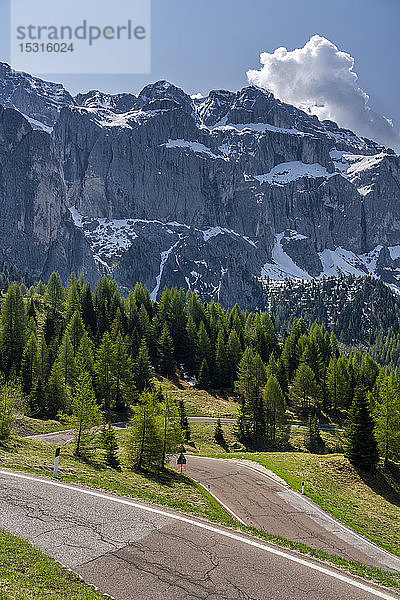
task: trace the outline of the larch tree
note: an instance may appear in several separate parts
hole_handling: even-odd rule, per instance
[[[135,407],[134,415],[127,435],[125,439],[125,452],[129,463],[131,467],[137,470],[146,469],[158,469],[162,461],[162,457],[164,444],[163,431],[160,421],[160,407],[158,399],[158,393],[154,390],[145,392],[140,396],[138,404]]]
[[[78,379],[77,385],[71,400],[71,414],[61,414],[60,418],[71,425],[76,432],[75,439],[75,454],[80,457],[82,453],[82,448],[86,443],[93,428],[101,423],[101,412],[96,400],[90,376],[87,372],[82,372]]]
[[[238,377],[235,383],[235,389],[241,398],[242,406],[241,418],[249,420],[251,424],[252,436],[252,440],[254,447],[260,447],[265,439],[265,414],[261,391],[266,381],[266,369],[259,354],[254,352],[251,346],[248,346],[245,351],[238,367]],[[242,425],[238,423],[238,430],[244,429]]]
[[[82,308],[81,301],[78,289],[78,283],[74,280],[68,287],[65,303],[65,318],[67,323],[71,320],[72,316],[77,312],[80,314],[82,312]]]
[[[133,362],[132,371],[133,378],[135,386],[139,394],[153,387],[153,380],[154,374],[149,355],[148,349],[146,343],[142,340],[138,355]]]
[[[53,272],[50,277],[45,290],[44,298],[46,302],[50,305],[51,311],[54,316],[56,312],[61,311],[64,305],[66,295],[65,290],[62,284],[59,274]]]
[[[350,461],[354,465],[364,470],[372,470],[377,464],[379,457],[377,442],[374,436],[374,423],[370,413],[367,398],[367,391],[362,385],[358,384],[355,389],[354,398],[348,414],[348,421],[346,429],[346,444],[345,455]]]
[[[176,405],[172,398],[168,393],[163,396],[159,390],[159,397],[161,397],[161,412],[162,426],[163,448],[161,459],[161,469],[164,469],[167,454],[173,454],[181,449],[184,439],[184,433],[180,425],[180,416]]]
[[[12,371],[19,372],[26,340],[26,321],[24,303],[20,287],[18,284],[11,284],[6,294],[1,307],[0,322],[1,327],[0,340],[0,354],[2,366],[4,372],[7,378]]]
[[[286,404],[284,395],[277,379],[274,375],[270,375],[263,391],[263,397],[266,419],[266,431],[267,439],[273,442],[277,441],[283,432],[283,428],[286,423]]]
[[[74,350],[68,331],[67,330],[64,334],[62,341],[58,349],[57,356],[56,360],[60,367],[63,374],[64,380],[64,385],[74,385],[78,374],[77,367]]]
[[[297,395],[301,397],[303,405],[303,409],[307,411],[310,407],[310,397],[314,400],[317,398],[319,390],[315,377],[315,373],[308,364],[300,363],[300,364],[295,374],[292,387],[292,391]]]
[[[173,378],[175,374],[174,353],[174,349],[173,340],[168,327],[167,323],[164,323],[161,334],[159,338],[157,346],[158,348],[158,358],[159,372],[166,377]]]
[[[376,402],[374,407],[375,427],[375,434],[380,452],[386,466],[389,460],[400,460],[400,385],[396,376],[393,372],[384,375],[377,385],[377,393]]]
[[[12,429],[18,414],[22,414],[24,410],[24,400],[21,388],[17,382],[11,379],[7,382],[3,380],[0,381],[0,440],[5,440],[11,437]]]
[[[78,350],[80,342],[85,332],[85,329],[80,312],[76,309],[67,325],[66,332],[69,336],[73,349],[74,357],[76,357]]]

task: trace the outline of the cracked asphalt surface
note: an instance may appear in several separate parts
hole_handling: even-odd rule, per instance
[[[284,551],[253,538],[163,509],[119,497],[3,470],[0,474],[0,527],[28,540],[46,553],[78,573],[88,582],[119,600],[263,600],[267,599],[284,600],[365,600],[373,598],[400,599],[400,595],[363,582],[329,567],[327,572],[321,563]]]
[[[269,478],[267,470],[262,469],[258,470],[258,465],[249,468],[246,464],[224,459],[218,460],[188,455],[187,458],[186,473],[207,487],[240,518],[247,524],[263,530],[312,547],[375,567],[400,571],[400,559],[384,551],[333,519],[307,499],[292,491],[273,474]]]

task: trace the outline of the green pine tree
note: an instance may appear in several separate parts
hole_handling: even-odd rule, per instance
[[[112,372],[114,392],[114,404],[116,413],[121,417],[125,417],[128,410],[128,395],[129,395],[135,392],[131,371],[131,363],[125,343],[120,332],[119,331],[113,344],[112,361]]]
[[[209,387],[210,383],[210,374],[207,361],[205,357],[201,364],[198,375],[198,383],[201,388],[206,389]]]
[[[158,393],[153,390],[144,392],[140,397],[127,435],[125,439],[125,452],[129,466],[137,470],[146,469],[158,469],[162,463],[163,450],[164,444],[163,431],[160,420],[160,409]]]
[[[238,368],[238,377],[235,383],[235,389],[242,401],[242,413],[241,418],[249,420],[251,424],[252,438],[252,442],[255,448],[261,447],[265,439],[265,414],[261,391],[266,379],[266,369],[259,354],[254,352],[251,346],[248,346],[244,352]],[[240,431],[244,429],[243,424],[237,424]]]
[[[146,343],[142,341],[137,358],[133,361],[132,372],[134,384],[139,394],[142,394],[146,390],[153,388],[153,379],[154,375]]]
[[[228,387],[230,383],[231,367],[228,355],[227,347],[225,341],[225,336],[224,331],[221,327],[218,331],[216,351],[215,367],[213,377],[213,387],[218,388],[224,388]]]
[[[79,292],[78,285],[77,281],[73,281],[68,287],[65,303],[65,319],[68,324],[75,313],[81,314],[82,310],[81,302]]]
[[[308,450],[312,453],[323,453],[325,445],[320,433],[319,425],[319,421],[315,413],[309,416],[308,422],[308,426],[305,443]]]
[[[47,418],[54,419],[60,411],[62,412],[68,409],[68,396],[64,381],[64,376],[59,363],[55,362],[48,380],[45,393],[46,401],[45,399],[46,413]],[[35,396],[36,404],[38,400]]]
[[[180,399],[178,405],[178,410],[180,422],[180,426],[184,434],[184,438],[187,443],[189,441],[191,437],[191,433],[189,423],[187,418],[186,411],[183,399]]]
[[[101,434],[101,442],[103,447],[105,451],[105,460],[107,465],[114,469],[120,469],[120,462],[118,452],[119,447],[115,432],[110,421],[107,426],[103,426]]]
[[[229,335],[228,342],[228,358],[230,365],[230,386],[233,386],[233,382],[236,380],[237,372],[237,368],[241,359],[243,353],[241,345],[240,340],[235,329],[232,329]]]
[[[78,373],[74,350],[68,331],[66,331],[63,337],[62,342],[58,349],[56,361],[60,367],[63,374],[64,382],[65,385],[73,385],[75,384]]]
[[[3,377],[0,381],[0,440],[6,440],[11,437],[14,424],[18,415],[24,413],[24,401],[22,391],[19,384],[15,380],[11,379],[5,383]]]
[[[173,342],[167,323],[164,324],[161,335],[158,342],[158,358],[159,372],[166,377],[171,378],[175,377],[174,350]]]
[[[375,426],[375,434],[380,452],[386,466],[390,459],[396,461],[400,460],[400,385],[398,380],[394,373],[386,373],[377,383],[377,396],[374,408]]]
[[[286,404],[284,395],[277,379],[274,375],[270,375],[263,391],[263,396],[266,418],[266,434],[268,440],[275,443],[276,441],[287,437],[287,432],[283,431],[286,424]]]
[[[103,336],[101,344],[96,355],[96,359],[94,367],[95,375],[95,384],[97,396],[102,403],[104,403],[104,409],[107,416],[109,416],[114,406],[114,396],[113,375],[112,371],[113,367],[113,361],[114,347],[110,335],[107,331]]]
[[[300,364],[295,374],[292,387],[292,391],[302,399],[303,411],[308,412],[311,406],[315,407],[315,401],[318,396],[319,390],[315,377],[315,373],[308,364],[300,363]]]
[[[77,354],[80,342],[84,334],[86,333],[80,312],[76,310],[73,314],[67,326],[66,331],[70,339],[72,345],[74,356],[75,358]]]
[[[20,368],[26,340],[26,323],[24,303],[20,288],[18,284],[11,284],[6,294],[1,307],[0,322],[1,327],[0,338],[0,353],[2,368],[7,378],[12,371],[19,372]]]
[[[32,333],[25,347],[22,359],[21,368],[21,374],[23,390],[24,394],[29,395],[31,391],[39,371],[37,338],[35,333]]]
[[[184,439],[184,433],[180,425],[180,416],[176,405],[169,394],[162,395],[161,390],[159,392],[159,396],[161,400],[163,448],[161,459],[161,469],[164,469],[167,454],[172,454],[178,451],[182,446]]]
[[[63,286],[59,274],[53,272],[50,277],[45,290],[44,296],[44,300],[49,304],[51,311],[53,315],[57,312],[61,311],[64,305],[65,299],[65,290]]]
[[[220,418],[219,420],[218,418],[217,423],[214,432],[214,441],[218,444],[225,449],[227,449],[227,444],[224,437],[224,434],[221,422]]]
[[[97,403],[92,384],[91,379],[88,373],[82,372],[79,377],[76,388],[71,401],[71,414],[69,415],[62,413],[59,417],[64,421],[69,423],[76,432],[75,439],[75,455],[81,456],[93,428],[101,423],[101,414],[100,409]]]
[[[349,411],[347,428],[346,429],[346,446],[345,455],[350,461],[354,465],[364,470],[372,470],[377,464],[379,457],[376,439],[374,436],[374,424],[368,406],[366,389],[362,385],[358,384],[355,389],[354,398]]]

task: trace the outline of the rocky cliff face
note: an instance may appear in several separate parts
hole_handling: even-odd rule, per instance
[[[90,248],[81,230],[74,227],[66,206],[66,191],[62,171],[50,136],[43,132],[34,130],[25,118],[17,110],[0,108],[0,200],[1,204],[0,221],[1,232],[0,241],[0,259],[9,264],[14,264],[34,278],[46,277],[56,268],[65,278],[72,269],[86,268],[89,278],[94,281],[97,269],[91,255]]]
[[[372,274],[395,286],[400,276],[400,158],[392,151],[357,136],[331,122],[322,122],[252,86],[235,93],[222,90],[210,92],[207,98],[193,100],[176,86],[164,81],[146,87],[137,97],[131,94],[109,95],[95,91],[72,98],[57,86],[58,96],[48,92],[54,84],[35,84],[36,102],[17,105],[14,91],[13,104],[39,128],[40,119],[49,133],[35,131],[20,115],[20,136],[30,138],[23,153],[38,179],[34,194],[25,180],[6,201],[32,209],[33,229],[21,221],[27,245],[39,238],[44,268],[61,268],[50,248],[59,243],[64,255],[63,270],[74,263],[75,269],[90,272],[93,279],[103,272],[114,278],[126,289],[143,280],[155,298],[165,284],[195,289],[205,298],[213,297],[226,304],[240,303],[254,309],[262,304],[262,280],[268,277],[274,279],[297,278],[308,279],[341,274]],[[11,80],[27,77],[27,86],[31,86],[33,78],[15,73]],[[0,89],[0,103],[6,104],[1,89],[11,89],[7,80]],[[4,66],[3,79],[11,76]],[[11,246],[8,256],[18,253]]]

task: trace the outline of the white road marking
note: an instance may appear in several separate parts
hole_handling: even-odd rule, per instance
[[[163,516],[167,516],[174,520],[186,523],[191,525],[234,540],[260,549],[269,553],[302,565],[312,570],[319,572],[385,600],[399,600],[399,596],[395,597],[355,580],[353,580],[341,574],[293,555],[288,554],[282,551],[251,539],[218,528],[209,524],[171,513],[157,508],[139,504],[135,502],[89,490],[49,480],[23,474],[0,470],[0,474],[5,476],[14,477],[61,488],[125,505],[134,507],[134,508]]]
[[[223,502],[209,489],[203,484],[197,480],[193,478],[190,478],[205,489],[229,514],[235,519],[239,522],[244,525],[246,525],[246,523],[230,508]]]

